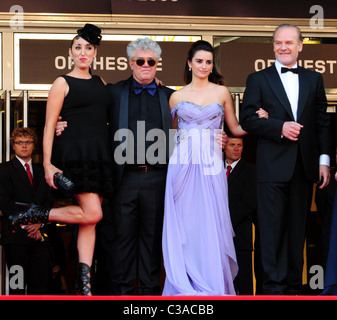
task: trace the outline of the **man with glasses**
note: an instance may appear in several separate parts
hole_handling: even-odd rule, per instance
[[[14,157],[10,161],[0,164],[0,209],[4,215],[4,221],[2,225],[1,244],[3,244],[5,249],[5,257],[7,266],[10,273],[9,284],[9,294],[25,294],[25,288],[27,285],[27,294],[48,294],[47,290],[49,269],[49,258],[50,252],[45,227],[40,224],[32,224],[22,227],[14,233],[10,232],[8,228],[7,217],[12,214],[18,214],[26,209],[25,207],[34,202],[41,203],[43,206],[52,207],[53,201],[49,186],[45,183],[43,166],[32,162],[32,156],[37,140],[35,132],[29,128],[16,128],[12,133],[10,140],[11,145],[14,151]],[[11,281],[11,276],[19,277],[15,281]],[[22,273],[23,279],[19,278]]]

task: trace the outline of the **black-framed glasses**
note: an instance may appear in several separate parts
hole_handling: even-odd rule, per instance
[[[157,62],[158,61],[153,58],[136,58],[138,59],[133,59],[133,61],[135,61],[138,66],[142,66],[147,62],[150,67],[153,67]]]
[[[30,145],[34,143],[33,141],[15,141],[14,143],[20,146],[25,145]]]

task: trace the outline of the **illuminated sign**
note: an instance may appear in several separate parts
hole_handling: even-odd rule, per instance
[[[35,34],[15,33],[14,38],[15,48],[14,52],[15,64],[15,68],[14,81],[16,90],[49,90],[51,85],[59,75],[69,73],[72,68],[72,62],[69,56],[68,51],[71,40],[75,35],[59,34]],[[126,47],[129,42],[141,37],[146,37],[141,35],[123,36],[103,35],[103,40],[98,49],[97,57],[92,66],[93,73],[102,77],[106,82],[115,83],[131,76],[131,72],[126,54]],[[160,45],[162,49],[162,57],[158,64],[157,72],[157,76],[165,85],[172,86],[179,86],[183,85],[183,74],[188,51],[192,42],[202,38],[198,36],[150,36],[150,38],[157,41]]]
[[[245,87],[247,78],[249,74],[263,69],[272,65],[275,60],[272,43],[234,43],[221,43],[220,46],[221,71],[226,80],[226,85],[230,87]],[[323,77],[325,88],[337,88],[337,83],[336,79],[337,71],[337,58],[335,53],[337,49],[337,44],[304,44],[303,50],[299,55],[298,62],[299,66],[321,73]]]

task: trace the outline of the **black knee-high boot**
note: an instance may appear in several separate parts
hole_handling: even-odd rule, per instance
[[[81,261],[78,265],[78,269],[77,280],[75,284],[75,286],[79,294],[82,295],[87,296],[91,294],[90,277],[89,275],[90,271],[90,267],[85,263],[81,263]]]

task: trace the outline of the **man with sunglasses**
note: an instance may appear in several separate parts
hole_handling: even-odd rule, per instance
[[[29,206],[32,202],[40,203],[47,207],[52,207],[53,203],[53,199],[49,187],[45,181],[44,176],[44,171],[42,165],[32,162],[32,156],[37,140],[35,132],[29,128],[16,128],[12,133],[10,140],[11,145],[14,151],[14,157],[10,161],[0,164],[0,209],[4,215],[4,221],[2,225],[1,244],[3,244],[5,249],[5,257],[7,266],[10,273],[9,290],[9,294],[32,294],[39,295],[48,293],[49,260],[50,252],[46,234],[46,227],[40,224],[31,224],[18,229],[15,233],[10,232],[8,228],[7,217],[12,214],[17,214],[26,210],[25,205]],[[23,277],[22,281],[11,281],[11,277],[19,276],[20,273],[18,268],[23,271]],[[12,267],[17,271],[13,273]],[[27,291],[25,291],[25,285],[27,285]]]
[[[127,47],[127,53],[132,74],[130,78],[113,85],[107,85],[113,98],[110,121],[113,149],[115,153],[115,195],[110,199],[111,217],[105,217],[105,222],[110,219],[111,224],[104,224],[99,233],[100,244],[104,249],[107,266],[113,266],[107,268],[109,293],[119,295],[137,294],[142,295],[152,295],[161,294],[159,285],[161,270],[161,234],[163,217],[164,199],[167,165],[169,157],[169,130],[173,128],[168,101],[173,90],[163,86],[157,85],[155,80],[157,63],[161,55],[161,49],[158,43],[147,38],[142,38],[132,42]]]

